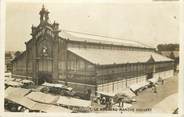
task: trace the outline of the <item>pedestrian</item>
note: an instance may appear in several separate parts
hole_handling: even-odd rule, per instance
[[[160,77],[159,76],[159,80],[163,86],[164,83],[164,80]]]
[[[100,104],[103,104],[103,99],[101,95],[100,100]]]
[[[136,90],[135,93],[136,96],[138,96],[138,90]]]
[[[97,97],[96,100],[97,104],[100,104],[100,97]]]
[[[106,98],[104,96],[102,99],[102,104],[105,105],[106,103]]]
[[[118,99],[119,107],[121,107],[121,105],[122,99],[120,98]]]
[[[121,101],[122,105],[122,109],[124,106],[124,97]]]
[[[157,93],[157,89],[155,85],[154,88],[154,93]]]
[[[164,84],[164,80],[162,78],[162,86]]]
[[[106,110],[109,110],[109,106],[110,104],[108,100],[107,99],[105,104],[106,106]]]
[[[153,87],[154,86],[153,82],[150,82],[150,86]]]
[[[111,97],[109,100],[109,110],[112,110],[113,100]]]
[[[110,103],[113,104],[114,103],[113,98],[110,98]]]
[[[151,86],[153,93],[154,91],[154,87],[156,86],[152,85],[152,88]]]

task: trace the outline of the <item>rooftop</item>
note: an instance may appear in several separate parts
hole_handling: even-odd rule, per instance
[[[155,62],[172,61],[174,61],[173,60],[167,57],[161,55],[155,52],[150,52],[136,51],[118,50],[111,50],[99,49],[95,49],[73,48],[69,48],[68,50],[73,53],[92,63],[95,64],[103,65],[118,64],[135,63],[139,63],[137,62],[143,63],[148,62],[151,58],[151,57],[153,58]]]
[[[139,42],[127,40],[125,39],[120,39],[104,36],[90,34],[77,32],[63,30],[59,33],[60,37],[70,40],[75,41],[82,41],[95,43],[110,44],[117,45],[128,46],[137,47],[148,48],[152,48],[154,47],[149,47],[146,45]]]
[[[175,59],[176,58],[179,57],[179,51],[161,51],[160,53],[165,56],[170,57],[172,53],[173,54],[174,54]]]

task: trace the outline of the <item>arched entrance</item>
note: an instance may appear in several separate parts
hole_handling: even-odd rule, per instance
[[[38,76],[37,81],[37,85],[40,85],[44,83],[45,82],[50,82],[50,84],[53,80],[52,71],[52,60],[48,59],[43,57],[44,58],[42,58],[38,60],[38,64],[36,65],[38,65],[37,78]]]
[[[44,83],[45,82],[53,83],[52,82],[52,74],[47,72],[39,72],[38,75],[38,82],[37,80],[38,84],[39,85],[40,85]]]

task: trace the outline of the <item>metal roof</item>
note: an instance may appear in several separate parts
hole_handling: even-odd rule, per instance
[[[36,110],[32,108],[36,105],[36,102],[33,101],[25,97],[14,98],[9,96],[4,98],[18,104],[30,109],[34,110]]]
[[[179,51],[161,51],[161,54],[165,56],[170,57],[173,52],[175,58],[179,57]]]
[[[6,97],[17,98],[23,97],[32,91],[29,89],[20,88],[8,87],[5,91],[5,99]]]
[[[137,42],[128,40],[118,39],[107,37],[103,36],[91,35],[87,34],[83,34],[75,32],[71,32],[63,30],[59,33],[60,35],[60,37],[70,40],[75,41],[82,41],[95,43],[110,44],[118,45],[127,46],[138,47],[147,48],[151,48],[153,47],[148,47],[147,45]]]
[[[24,97],[26,95],[32,91],[29,89],[18,88],[8,87],[5,91],[5,99],[7,99],[16,103],[24,106],[28,108],[30,108],[35,104],[31,102],[31,101]]]
[[[31,91],[30,89],[16,88],[8,87],[5,91],[5,99],[7,99],[23,106],[32,110],[39,110],[45,112],[71,112],[71,110],[58,106],[53,105],[49,104],[38,103],[40,102],[38,101],[41,101],[45,103],[56,101],[57,101],[58,97],[59,96],[52,96],[48,94],[40,94],[40,92],[34,92],[30,93]],[[43,100],[44,97],[44,100],[47,100],[45,101],[43,101]]]
[[[53,105],[49,104],[45,104],[37,102],[34,101],[28,98],[24,97],[14,98],[10,97],[6,97],[6,99],[7,99],[23,106],[30,109],[31,110],[36,110],[46,112],[72,112],[72,110],[69,110],[69,109],[58,106]]]
[[[50,95],[52,94],[47,94],[40,92],[31,92],[30,94],[26,95],[26,97],[34,101],[41,102],[41,103],[45,103],[50,104],[48,103],[53,104],[57,102],[55,101],[57,101],[59,97],[58,96]]]
[[[90,62],[94,64],[105,65],[114,64],[118,64],[135,63],[139,63],[137,62],[143,63],[147,62],[151,57],[153,58],[155,62],[169,61],[173,61],[173,60],[154,52],[135,51],[120,50],[100,49],[78,48],[68,48],[69,51],[77,55]]]

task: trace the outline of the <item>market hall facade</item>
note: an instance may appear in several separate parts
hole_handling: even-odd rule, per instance
[[[151,78],[156,78],[160,77],[164,78],[168,78],[173,76],[174,68],[174,64],[173,60],[156,53],[155,49],[146,46],[142,44],[130,41],[122,40],[118,40],[107,38],[107,37],[84,34],[62,30],[59,29],[59,24],[55,22],[50,24],[49,17],[49,11],[43,7],[39,13],[40,15],[40,22],[38,26],[32,26],[32,33],[31,31],[32,38],[27,42],[25,42],[26,50],[22,54],[18,56],[12,61],[13,67],[12,75],[19,75],[33,80],[38,85],[44,82],[51,82],[64,83],[70,86],[75,90],[85,93],[90,92],[94,93],[96,92],[118,93],[132,85],[137,83],[144,82]]]

